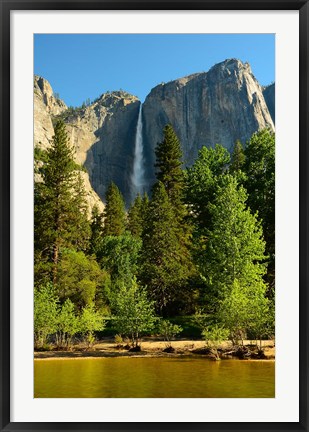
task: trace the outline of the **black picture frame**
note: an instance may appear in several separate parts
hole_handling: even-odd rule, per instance
[[[38,0],[22,0],[16,1],[0,0],[1,34],[1,81],[0,154],[1,166],[0,181],[1,199],[0,212],[1,228],[0,247],[1,253],[0,270],[1,282],[0,299],[1,303],[0,382],[1,390],[0,411],[1,431],[65,431],[69,430],[86,431],[99,431],[125,430],[140,431],[146,430],[157,431],[177,430],[238,431],[284,431],[308,431],[308,314],[308,297],[307,293],[308,279],[308,205],[308,137],[309,127],[308,94],[309,89],[308,82],[309,72],[308,65],[309,9],[308,0],[191,0],[190,2],[181,0],[170,0],[165,2],[155,1],[146,2],[142,0],[132,1],[93,0],[88,2],[83,0],[50,1]],[[10,229],[10,169],[10,12],[16,10],[183,10],[280,10],[299,10],[300,76],[300,116],[299,127],[300,135],[299,150],[300,154],[299,167],[300,206],[299,210],[300,220],[300,279],[299,283],[300,289],[300,330],[299,423],[282,423],[278,422],[266,423],[144,423],[88,423],[84,422],[60,423],[11,423],[10,418]]]

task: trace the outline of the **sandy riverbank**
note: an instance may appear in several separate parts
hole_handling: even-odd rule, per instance
[[[82,344],[75,345],[71,351],[46,351],[34,352],[34,359],[40,359],[90,358],[111,357],[174,357],[204,355],[211,358],[211,355],[205,353],[205,341],[201,340],[181,340],[173,341],[172,346],[175,352],[163,352],[166,347],[166,342],[154,340],[149,338],[141,340],[141,352],[131,352],[123,347],[117,347],[113,340],[106,340],[97,342],[91,351],[87,350]],[[264,360],[275,360],[275,349],[273,341],[262,341],[265,356]],[[223,342],[220,347],[220,353],[224,355],[231,352],[232,346],[230,342]],[[245,341],[244,343],[252,353],[257,352],[250,341]]]

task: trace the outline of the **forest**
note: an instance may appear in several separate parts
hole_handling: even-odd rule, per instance
[[[231,153],[219,143],[212,148],[202,147],[192,167],[184,167],[181,145],[171,125],[164,127],[162,142],[156,146],[156,180],[149,195],[138,195],[127,210],[122,195],[116,184],[112,183],[108,186],[104,213],[94,207],[90,218],[81,173],[84,168],[74,163],[74,151],[70,145],[64,123],[60,121],[56,124],[52,145],[46,150],[35,149],[35,172],[39,179],[35,182],[34,197],[34,340],[36,349],[70,349],[75,340],[83,340],[90,349],[97,339],[105,334],[113,335],[116,340],[127,340],[132,349],[139,350],[142,336],[156,335],[167,341],[176,336],[202,336],[206,342],[215,344],[229,339],[235,346],[247,338],[258,341],[274,337],[275,327],[275,134],[267,129],[256,132],[247,143],[236,142]]]

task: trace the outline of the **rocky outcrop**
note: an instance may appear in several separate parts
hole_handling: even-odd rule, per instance
[[[54,97],[52,89],[48,81],[41,77],[35,75],[34,80],[34,145],[46,149],[50,144],[54,131],[52,120],[52,115],[57,115],[66,110],[67,108],[64,102]]]
[[[263,95],[274,124],[275,124],[275,83],[272,84],[263,88]]]
[[[41,77],[35,75],[34,82],[34,147],[45,149],[50,146],[54,133],[53,120],[58,117],[65,114],[68,109],[64,102],[54,96],[53,91],[48,81]],[[80,171],[85,185],[86,197],[88,205],[88,215],[90,216],[92,207],[96,204],[101,212],[104,208],[103,202],[92,188],[89,178],[88,173]],[[76,162],[81,164],[82,158],[80,154],[75,142],[71,141],[71,145],[75,146],[76,154]],[[40,177],[37,173],[35,176],[35,181],[40,181]],[[88,145],[92,145],[90,141]]]
[[[156,86],[147,97],[143,106],[144,145],[146,149],[146,155],[148,171],[148,183],[155,177],[153,168],[155,147],[162,139],[162,131],[167,122],[172,125],[181,142],[184,158],[184,165],[190,166],[197,156],[199,149],[203,146],[212,147],[218,143],[231,150],[237,139],[244,143],[258,130],[268,127],[274,130],[274,125],[262,93],[262,89],[252,73],[250,66],[235,59],[231,59],[218,64],[211,68],[208,72],[195,74],[164,84]]]

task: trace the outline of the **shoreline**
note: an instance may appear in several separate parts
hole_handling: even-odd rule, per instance
[[[49,360],[56,359],[60,360],[71,359],[111,358],[201,358],[214,359],[212,354],[208,353],[205,346],[205,341],[199,340],[179,340],[171,342],[174,352],[163,352],[166,347],[165,342],[148,339],[141,340],[141,351],[137,352],[131,352],[123,347],[117,347],[115,343],[111,340],[101,341],[95,344],[92,350],[87,350],[83,344],[79,344],[74,346],[72,351],[51,350],[49,351],[34,351],[34,360]],[[224,342],[220,345],[219,350],[223,360],[262,361],[275,361],[275,349],[273,341],[262,341],[262,345],[264,349],[264,358],[249,358],[239,359],[237,356],[225,354],[231,352],[232,346],[230,342]],[[244,346],[252,351],[253,356],[255,356],[255,350],[250,341],[244,341]]]

